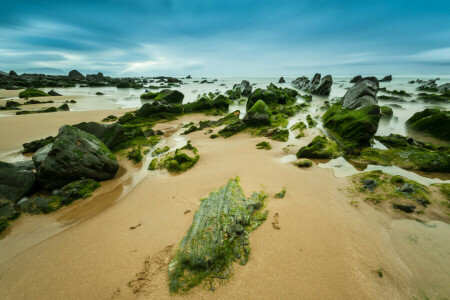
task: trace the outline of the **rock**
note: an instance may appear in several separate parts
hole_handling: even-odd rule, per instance
[[[129,139],[128,138],[125,133],[125,131],[122,125],[116,123],[110,124],[102,124],[95,122],[83,122],[73,126],[83,131],[93,135],[99,139],[110,149],[114,149],[116,146],[125,141]],[[142,137],[143,135],[142,131],[141,129]]]
[[[62,96],[62,95],[58,93],[52,89],[52,91],[51,89],[48,93],[48,95],[53,96]]]
[[[68,79],[73,80],[84,80],[85,78],[80,72],[76,70],[71,70],[73,71],[70,71],[68,75]]]
[[[23,197],[32,193],[36,186],[36,174],[32,170],[31,163],[29,162],[10,163],[0,162],[0,199],[6,199],[13,204]]]
[[[28,143],[24,143],[22,153],[32,153],[38,151],[38,149],[39,149],[53,142],[55,138],[51,136],[50,136],[43,139],[33,141]]]
[[[0,219],[1,217],[6,218],[11,218],[15,215],[14,204],[10,202],[2,201],[0,199]]]
[[[350,80],[350,83],[356,83],[363,78],[362,77],[361,75],[360,75],[358,75],[354,77]]]
[[[272,114],[271,113],[269,108],[265,102],[261,100],[258,100],[247,112],[243,119],[243,122],[248,125],[253,126],[259,126],[270,125],[270,118]]]
[[[182,103],[184,98],[184,94],[176,90],[164,89],[159,92],[155,93],[150,92],[141,95],[140,98],[145,100],[146,99],[150,99],[156,101],[164,101],[168,103],[169,104],[180,104]]]
[[[57,111],[70,111],[70,109],[67,103],[62,104],[59,108],[58,106]]]
[[[48,190],[59,188],[71,182],[83,178],[90,178],[98,181],[112,179],[118,171],[119,165],[116,158],[106,146],[96,137],[72,126],[66,125],[59,128],[59,133],[52,144],[50,144],[41,149],[33,155],[33,160],[36,168],[38,180],[42,187]]]
[[[118,118],[117,117],[113,115],[110,115],[108,116],[103,119],[102,118],[102,122],[113,122],[118,120]]]
[[[421,81],[417,80],[417,82],[424,83],[418,87],[417,90],[425,91],[429,91],[434,92],[438,91],[438,87],[436,81],[439,79],[434,79],[426,81]]]
[[[307,91],[315,95],[330,95],[331,88],[333,81],[331,75],[327,75],[321,79],[321,74],[316,73],[311,81],[305,76],[299,77],[292,82],[292,84],[295,88]]]
[[[231,101],[226,97],[222,95],[218,95],[213,101],[205,96],[202,97],[198,100],[193,102],[187,103],[184,105],[183,109],[185,113],[189,113],[196,112],[205,111],[213,109],[224,110],[222,111],[227,112],[230,104],[231,104]]]
[[[354,151],[370,146],[370,141],[378,129],[379,122],[381,117],[380,108],[376,105],[371,105],[362,107],[356,110],[352,110],[344,108],[339,104],[334,104],[322,117],[324,127],[337,140],[339,145],[349,154],[352,154]]]
[[[22,197],[16,204],[16,208],[18,211],[22,211],[32,202],[30,197]]]
[[[392,81],[392,75],[388,75],[386,76],[380,80],[378,81],[381,82],[388,82]]]
[[[19,94],[19,98],[25,98],[36,97],[49,96],[48,94],[40,90],[33,88],[28,88],[20,93]]]
[[[96,95],[102,96],[100,95],[106,95],[104,93],[100,92],[96,92]]]
[[[428,133],[433,136],[446,141],[450,141],[450,111],[442,111],[436,108],[428,108],[424,110],[416,113],[410,118],[406,121],[406,125],[410,130]]]
[[[438,92],[442,93],[449,92],[450,90],[450,83],[446,83],[444,84],[443,84],[437,87],[438,91]]]
[[[185,78],[188,79],[192,79],[191,75],[189,75]]]
[[[386,106],[382,106],[380,107],[381,117],[388,119],[392,118],[393,114],[393,111],[391,107]]]
[[[11,70],[9,73],[9,76],[18,76],[18,75],[15,71]]]
[[[347,91],[343,98],[342,106],[343,108],[354,109],[370,105],[378,105],[377,97],[377,93],[379,88],[378,80],[374,77],[367,77],[360,80]]]
[[[395,203],[393,205],[394,210],[395,209],[397,209],[403,211],[407,213],[411,213],[415,211],[416,206],[412,205],[399,204]]]
[[[241,95],[247,97],[251,95],[252,93],[252,87],[249,82],[250,81],[245,80],[241,80],[243,81],[239,84],[235,84],[233,87],[234,92],[235,91],[239,91]]]
[[[296,154],[297,158],[305,158],[322,159],[338,158],[341,154],[336,143],[327,139],[326,137],[322,136],[316,136],[308,145],[301,148]]]
[[[281,76],[278,82],[279,83],[285,83],[286,82],[284,78],[282,77]]]
[[[375,191],[374,190],[377,186],[378,185],[376,181],[372,179],[368,179],[366,178],[367,179],[362,179],[363,187],[363,188],[367,189],[371,191]]]
[[[257,88],[249,97],[246,106],[247,111],[259,100],[261,100],[267,104],[271,108],[277,106],[279,104],[288,105],[292,105],[296,103],[297,99],[298,92],[296,90],[288,88],[280,88],[274,85],[275,84],[271,84],[265,89]]]
[[[183,106],[178,104],[174,105],[170,105],[164,101],[156,101],[156,102],[144,104],[136,113],[136,117],[141,117],[148,118],[153,117],[157,118],[166,116],[167,115],[180,115],[183,111]],[[123,117],[119,118],[120,123]]]

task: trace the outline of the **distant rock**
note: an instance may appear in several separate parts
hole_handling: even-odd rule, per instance
[[[443,84],[437,87],[438,91],[438,92],[443,93],[450,91],[450,83],[447,83]]]
[[[48,95],[53,96],[62,96],[62,95],[58,93],[52,89],[52,91],[51,89],[48,93]]]
[[[73,70],[69,72],[68,77],[69,79],[74,80],[84,80],[85,78],[80,72],[76,70]]]
[[[102,96],[100,95],[106,95],[104,93],[100,92],[96,92],[96,95]]]
[[[185,78],[188,79],[192,79],[191,75],[189,75]]]
[[[342,105],[343,108],[354,109],[370,105],[378,105],[377,94],[379,87],[379,83],[376,77],[366,77],[361,79],[347,91],[343,98]]]
[[[69,183],[84,178],[90,178],[96,180],[105,180],[112,179],[120,168],[116,158],[106,146],[99,139],[94,136],[72,126],[66,125],[60,128],[58,134],[53,143],[49,144],[41,149],[33,155],[33,160],[36,168],[38,180],[42,187],[48,190],[60,188]]]
[[[236,84],[233,86],[233,90],[236,91],[240,91],[241,95],[247,97],[251,95],[252,91],[252,87],[249,82],[250,81],[245,80],[241,80],[243,81],[240,84]]]
[[[316,73],[311,81],[305,76],[299,77],[292,82],[292,84],[295,88],[307,91],[315,95],[329,95],[331,91],[331,87],[333,82],[331,75],[327,75],[321,79],[321,74]]]
[[[362,77],[361,75],[360,75],[358,75],[354,77],[350,80],[350,83],[356,83],[363,78]]]
[[[23,197],[28,195],[32,193],[36,186],[36,174],[32,171],[34,168],[32,161],[23,161],[25,162],[11,163],[0,162],[0,200],[6,200],[11,203],[15,203]]]
[[[378,81],[381,82],[388,82],[392,81],[392,75],[388,75],[386,76],[380,80]]]
[[[417,90],[428,91],[434,91],[434,92],[438,91],[438,87],[436,82],[438,79],[437,77],[436,79],[432,79],[427,81],[424,81],[419,79],[415,82],[419,83],[423,83],[417,88]]]
[[[277,82],[280,83],[285,83],[286,82],[284,78],[285,77],[280,77],[279,81]]]
[[[18,76],[18,75],[15,71],[11,70],[9,73],[9,76]]]

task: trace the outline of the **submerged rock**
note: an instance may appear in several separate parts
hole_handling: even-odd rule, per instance
[[[299,77],[292,82],[292,84],[295,88],[307,91],[315,95],[330,95],[331,87],[333,83],[332,76],[328,75],[324,76],[321,80],[321,74],[316,73],[311,81],[307,77],[303,76],[304,77]]]
[[[186,235],[182,240],[169,265],[169,288],[171,292],[185,291],[201,283],[203,279],[210,280],[217,278],[228,278],[232,273],[232,262],[238,260],[242,266],[248,261],[250,252],[248,236],[250,232],[256,229],[267,217],[267,212],[263,210],[266,195],[262,193],[254,193],[251,198],[245,198],[237,178],[229,180],[226,185],[211,193],[207,198],[202,200],[199,209],[195,214],[193,222]]]
[[[59,133],[54,142],[40,149],[33,157],[37,173],[38,180],[42,187],[48,190],[59,188],[73,181],[83,178],[90,178],[98,181],[112,179],[118,171],[119,165],[116,158],[106,146],[99,139],[92,135],[69,125],[65,125],[59,129]]]
[[[342,103],[342,108],[354,109],[365,106],[378,104],[377,98],[377,94],[379,87],[378,80],[374,77],[367,77],[361,79],[347,91],[343,98]]]

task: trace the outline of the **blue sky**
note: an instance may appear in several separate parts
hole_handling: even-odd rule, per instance
[[[192,0],[64,1],[24,1],[20,0],[10,1],[2,0],[0,4],[0,70],[6,71],[12,69],[20,71],[46,70],[51,73],[57,70],[65,72],[75,68],[86,74],[101,71],[106,74],[123,76],[136,75],[301,75],[317,72],[336,74],[450,74],[450,1],[417,1],[413,0],[367,1],[288,1],[244,0],[236,1]]]

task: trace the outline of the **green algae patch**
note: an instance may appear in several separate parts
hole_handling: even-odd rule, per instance
[[[169,151],[170,149],[170,147],[168,146],[166,146],[162,148],[158,148],[152,152],[153,157],[154,156],[157,156]]]
[[[424,132],[429,134],[435,137],[446,141],[450,141],[450,111],[442,111],[436,108],[428,108],[420,112],[415,113],[411,118],[406,121],[408,128],[414,131]]]
[[[175,150],[175,152],[170,153],[160,158],[154,158],[151,162],[148,168],[149,170],[166,169],[170,172],[175,173],[181,173],[193,167],[197,163],[200,158],[197,148],[193,147],[189,140],[186,145],[181,148]]]
[[[291,127],[290,129],[293,131],[297,130],[298,132],[297,136],[296,134],[296,139],[298,139],[305,136],[304,130],[308,128],[307,127],[305,123],[301,121],[298,122],[292,126]]]
[[[298,167],[301,168],[307,168],[312,167],[313,163],[311,160],[307,159],[302,159],[298,161],[294,164]]]
[[[204,281],[206,285],[213,289],[215,281],[229,279],[233,272],[232,262],[238,261],[241,265],[245,265],[249,258],[250,251],[249,234],[263,223],[267,216],[267,212],[264,208],[264,202],[267,196],[263,193],[254,193],[250,198],[246,198],[237,178],[233,178],[224,186],[213,192],[206,198],[202,200],[199,208],[195,214],[192,223],[170,263],[168,268],[170,292],[186,291]]]
[[[275,195],[275,198],[282,199],[285,197],[286,192],[287,191],[283,188],[280,192]]]
[[[268,142],[264,141],[262,142],[261,142],[257,144],[256,143],[256,148],[259,149],[263,149],[268,150],[272,149],[272,148]]]
[[[330,140],[323,136],[316,136],[308,145],[301,148],[296,154],[297,158],[304,158],[327,159],[336,158],[342,155],[342,153],[339,149],[338,145],[333,141]]]

